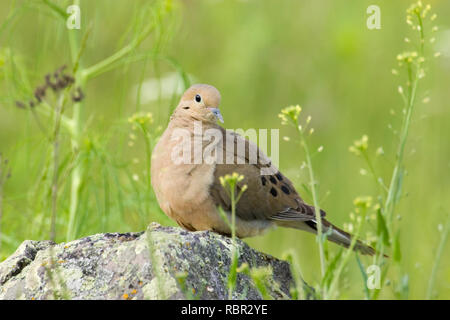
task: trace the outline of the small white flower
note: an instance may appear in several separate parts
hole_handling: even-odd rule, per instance
[[[348,230],[350,233],[353,232],[354,228],[352,223],[350,223],[347,225],[348,229]]]
[[[383,147],[379,146],[381,147],[377,148],[376,153],[377,156],[384,155],[384,151]]]

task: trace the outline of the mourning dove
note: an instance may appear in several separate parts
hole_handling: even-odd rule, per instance
[[[220,182],[220,177],[236,172],[245,178],[236,185],[238,189],[248,186],[236,205],[235,233],[240,238],[258,235],[275,226],[287,227],[317,233],[315,208],[305,203],[299,195],[291,181],[285,176],[271,163],[269,158],[253,143],[232,131],[226,130],[217,124],[217,120],[223,121],[219,108],[221,97],[219,91],[211,85],[197,84],[189,88],[183,95],[172,115],[168,126],[153,150],[151,165],[151,182],[161,209],[182,227],[190,231],[211,230],[222,234],[231,235],[230,226],[219,213],[219,206],[230,216],[231,204],[229,195]],[[321,210],[323,231],[328,233],[328,240],[348,248],[351,241],[351,235],[335,226],[324,218],[325,212]],[[364,244],[358,240],[354,248],[364,254],[374,255],[374,249]]]

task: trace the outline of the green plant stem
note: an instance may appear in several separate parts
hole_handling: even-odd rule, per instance
[[[94,77],[112,69],[111,66],[115,65],[136,49],[141,43],[155,28],[155,23],[150,23],[142,30],[140,34],[127,45],[115,53],[92,66],[88,68],[78,68],[80,60],[81,53],[84,48],[86,38],[84,38],[80,50],[80,46],[76,38],[77,30],[70,30],[69,35],[69,40],[73,64],[76,66],[75,71],[75,76],[76,82],[81,89],[84,90],[88,81]],[[74,166],[71,177],[70,203],[69,208],[69,221],[65,240],[69,241],[75,237],[75,220],[79,201],[81,184],[84,173],[84,169],[82,163],[78,162]],[[74,104],[73,108],[72,125],[71,145],[74,152],[79,152],[81,144],[82,132],[82,114],[84,107],[84,102],[79,102]],[[79,5],[79,0],[74,0],[73,4]]]
[[[420,77],[421,64],[419,61],[414,79],[412,77],[411,65],[408,65],[408,77],[410,84],[409,97],[407,105],[407,109],[401,131],[399,148],[397,154],[396,164],[393,173],[390,184],[387,198],[385,204],[386,218],[391,221],[396,202],[395,201],[395,196],[398,190],[398,185],[401,169],[403,162],[404,152],[411,122],[411,119],[415,103],[418,84]],[[424,56],[424,36],[422,20],[420,14],[417,14],[420,28],[420,55]],[[389,227],[392,223],[388,223]]]
[[[421,63],[418,63],[416,73],[415,71],[414,80],[412,77],[411,66],[408,66],[408,77],[410,85],[409,95],[406,107],[406,114],[404,118],[400,135],[400,141],[398,149],[396,162],[391,179],[386,200],[384,204],[384,208],[383,213],[386,219],[390,239],[393,235],[393,216],[396,205],[398,192],[400,192],[400,179],[402,171],[404,152],[407,141],[413,111],[416,99],[418,85],[420,78]],[[376,260],[376,264],[379,265],[384,257],[385,245],[381,242]],[[389,264],[386,264],[386,268],[382,271],[381,282],[383,284],[389,268]],[[421,35],[421,56],[423,56],[424,50],[423,44],[424,40],[422,30]],[[372,298],[376,300],[381,290],[375,290],[372,297]],[[419,16],[420,27],[423,29],[420,18]]]
[[[404,151],[408,135],[411,122],[411,118],[415,100],[419,77],[418,78],[418,70],[411,90],[411,94],[408,101],[408,106],[403,126],[401,131],[399,149],[398,149],[396,162],[389,187],[388,194],[384,206],[384,211],[383,213],[386,219],[386,224],[388,228],[389,238],[393,237],[393,215],[396,204],[396,196],[399,191],[400,186],[399,183],[400,174],[402,169],[403,163]],[[379,252],[376,258],[376,264],[379,266],[384,258],[385,246],[383,241],[379,247]],[[387,276],[387,272],[389,268],[389,263],[387,263],[385,268],[382,273],[381,278],[381,283],[384,283],[385,277]],[[371,299],[377,299],[381,290],[375,290]]]
[[[312,165],[311,155],[302,130],[299,125],[298,121],[297,119],[296,126],[297,130],[301,138],[301,143],[303,147],[305,153],[308,170],[311,183],[311,191],[313,199],[313,203],[315,208],[315,214],[317,229],[317,237],[319,245],[319,252],[321,269],[321,273],[322,277],[325,275],[326,265],[324,250],[323,245],[323,236],[322,238],[323,230],[322,221],[319,204],[318,202],[316,186],[314,173]],[[324,293],[324,298],[326,298],[326,293]]]
[[[353,250],[357,242],[363,225],[366,219],[366,215],[367,211],[364,209],[361,215],[361,222],[359,223],[355,233],[353,234],[351,243],[343,258],[340,259],[340,263],[337,268],[330,286],[329,293],[331,299],[336,299],[338,294],[337,289],[340,279],[341,274],[343,270],[348,263],[352,254],[353,254]]]
[[[152,230],[148,229],[146,231],[147,243],[148,245],[150,258],[152,262],[151,264],[152,270],[156,279],[156,285],[158,298],[162,300],[169,298],[164,286],[164,280],[162,272],[164,264],[163,258],[156,253],[156,248],[155,241],[152,236]]]
[[[140,125],[141,129],[144,139],[145,148],[146,156],[146,172],[145,170],[146,176],[146,181],[147,195],[151,194],[152,185],[151,187],[151,175],[150,170],[151,166],[152,146],[152,139],[149,132],[148,131],[144,125]],[[146,212],[148,213],[150,210],[148,201],[146,201]]]
[[[80,188],[82,179],[83,171],[80,163],[76,163],[73,168],[71,176],[70,202],[69,207],[69,220],[66,235],[66,242],[75,239],[75,219],[78,208]],[[71,146],[74,153],[78,153],[80,149],[81,137],[81,118],[84,102],[81,101],[73,104],[73,114],[71,119],[72,125]],[[84,77],[81,76],[81,72],[79,66],[81,57],[79,44],[77,40],[77,30],[69,30],[69,41],[73,65],[77,67],[75,73],[75,82],[83,91],[85,88],[86,82]],[[79,0],[74,0],[73,5],[79,5]]]
[[[3,160],[1,154],[0,155],[0,251],[1,253],[2,241],[3,237],[2,232],[2,227],[3,209],[3,186],[4,182],[3,173]],[[1,255],[0,258],[1,260]]]
[[[110,66],[117,62],[129,54],[138,47],[143,40],[155,29],[154,23],[146,27],[142,32],[140,36],[135,39],[129,44],[124,47],[112,55],[107,58],[88,68],[82,71],[82,78],[88,80],[108,70]]]
[[[361,153],[363,157],[366,162],[370,172],[374,180],[376,185],[378,185],[382,192],[383,199],[385,195],[387,191],[386,192],[386,187],[379,181],[378,181],[376,173],[372,163],[367,153],[367,150],[365,150],[361,152]]]
[[[58,183],[58,174],[59,166],[58,162],[59,158],[59,137],[60,127],[64,101],[64,93],[58,101],[54,115],[54,128],[52,140],[53,140],[53,172],[51,192],[52,197],[51,216],[51,223],[50,240],[54,242],[56,237],[56,223],[57,205]]]
[[[228,299],[232,301],[232,297],[236,282],[237,270],[238,260],[236,247],[235,232],[235,220],[236,210],[235,187],[234,185],[230,187],[231,209],[232,209],[231,216],[231,221],[232,243],[232,258],[228,280]]]
[[[447,220],[444,226],[444,228],[436,255],[432,269],[429,281],[427,290],[426,299],[428,300],[432,299],[433,291],[433,289],[435,282],[437,272],[437,268],[441,259],[447,240],[450,227],[450,216],[447,216]]]
[[[38,113],[48,117],[54,117],[54,114],[55,110],[47,103],[48,102],[42,101],[39,106],[41,107],[33,109],[33,114]],[[73,133],[73,121],[66,116],[61,114],[60,118],[61,124],[67,131],[71,136]],[[45,133],[46,133],[44,129],[43,131]]]

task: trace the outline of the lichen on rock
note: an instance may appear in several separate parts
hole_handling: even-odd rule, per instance
[[[228,292],[226,284],[231,262],[231,254],[232,242],[230,238],[209,231],[189,232],[177,228],[165,227],[152,223],[145,232],[135,233],[113,233],[97,234],[67,243],[56,244],[49,241],[24,241],[14,254],[0,264],[0,299],[184,299],[188,298],[211,299],[228,299]],[[269,266],[274,273],[267,291],[275,299],[289,299],[289,291],[293,283],[289,264],[252,249],[240,239],[235,241],[240,254],[239,265],[246,263],[252,268]],[[239,273],[233,299],[262,299],[261,295],[248,275]]]

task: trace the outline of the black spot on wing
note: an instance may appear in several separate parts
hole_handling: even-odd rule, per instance
[[[269,178],[271,182],[271,183],[276,185],[277,183],[277,181],[273,176],[269,176],[271,177]]]
[[[276,197],[278,193],[277,193],[276,189],[272,187],[270,191],[271,194],[275,197]]]
[[[261,178],[262,185],[265,186],[266,184],[266,179],[263,175]]]
[[[284,185],[283,186],[282,184],[281,189],[284,193],[288,195],[290,194],[290,190],[288,186]]]
[[[311,220],[306,220],[308,221],[304,221],[305,223],[306,224],[314,230],[318,231],[317,230],[316,224],[315,222]]]

